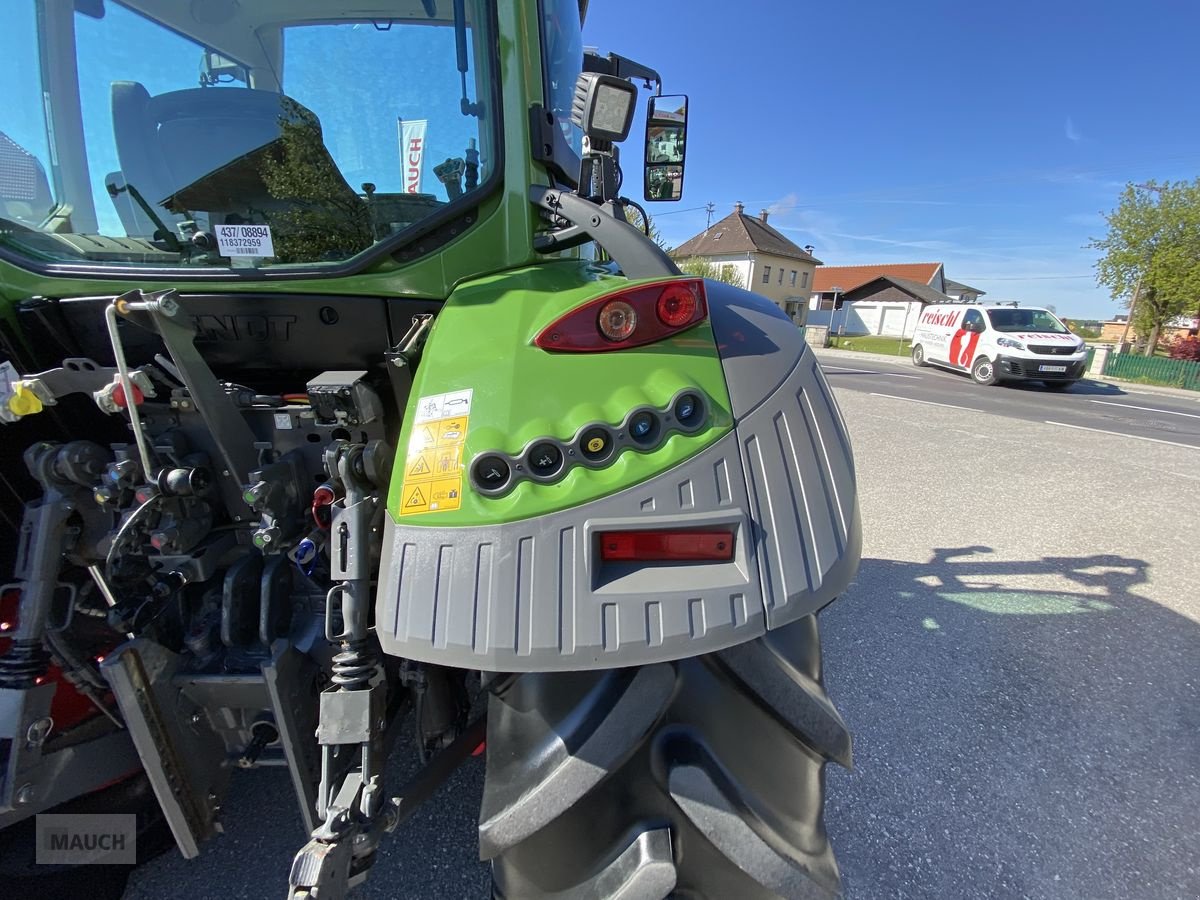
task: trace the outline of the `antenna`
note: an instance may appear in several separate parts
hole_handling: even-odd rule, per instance
[[[708,202],[705,207],[707,218],[706,230],[710,227],[715,208],[715,204],[712,202]]]

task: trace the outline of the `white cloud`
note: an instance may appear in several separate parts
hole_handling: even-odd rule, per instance
[[[782,198],[770,204],[767,208],[769,214],[774,215],[781,214],[795,209],[799,204],[799,198],[797,194],[793,193],[789,193]]]
[[[1074,123],[1072,117],[1068,116],[1066,119],[1064,130],[1066,138],[1070,141],[1077,143],[1084,140],[1083,135],[1079,132]]]

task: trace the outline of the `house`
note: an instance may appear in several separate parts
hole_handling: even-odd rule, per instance
[[[1140,339],[1135,326],[1130,326],[1126,332],[1128,315],[1117,315],[1112,320],[1101,323],[1099,342],[1118,344],[1124,336],[1126,341],[1136,344]],[[1200,333],[1200,317],[1190,317],[1184,316],[1166,323],[1160,331],[1159,344],[1169,344],[1182,337],[1194,336]]]
[[[733,212],[690,239],[671,252],[671,257],[680,262],[697,259],[704,260],[714,265],[724,274],[737,274],[746,288],[769,298],[779,306],[798,324],[805,324],[808,297],[811,292],[814,274],[821,262],[769,224],[769,212],[763,209],[757,217],[745,215],[743,203],[737,202]]]
[[[927,263],[907,263],[849,266],[820,266],[815,273],[813,287],[810,297],[810,310],[833,310],[841,295],[881,276],[897,277],[929,286],[947,296],[943,263]]]
[[[980,289],[976,288],[948,279],[944,279],[944,283],[943,292],[952,298],[954,301],[962,303],[976,303],[986,292]]]
[[[816,272],[810,306],[809,325],[827,325],[832,333],[861,335],[912,336],[921,309],[931,303],[972,302],[984,293],[980,290],[945,279],[943,263],[920,263],[853,266],[820,266]]]

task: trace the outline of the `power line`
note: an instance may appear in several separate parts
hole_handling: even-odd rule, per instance
[[[998,276],[966,274],[957,277],[965,279],[982,281],[986,280],[991,281],[1015,281],[1048,280],[1090,279],[1096,277],[1092,274],[1080,275],[1054,275],[1006,276]]]

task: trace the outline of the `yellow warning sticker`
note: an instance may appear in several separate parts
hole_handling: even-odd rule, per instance
[[[438,442],[438,423],[415,426],[409,445],[409,451],[410,455],[436,446]]]
[[[410,453],[404,477],[406,481],[415,480],[432,480],[435,476],[433,462],[435,451],[430,450],[418,453],[414,455]]]
[[[467,390],[422,397],[418,400],[414,426],[409,443],[401,495],[400,515],[460,509],[462,489],[462,457],[469,421],[473,391]]]
[[[429,485],[429,510],[445,510],[458,509],[460,505],[461,483],[461,477],[436,481]]]
[[[456,446],[462,443],[465,435],[468,419],[464,417],[456,417],[440,422],[437,441],[438,446]]]
[[[460,473],[460,457],[461,445],[449,447],[439,447],[434,452],[434,466],[435,474],[439,478],[457,477]]]
[[[410,514],[418,512],[424,512],[429,510],[429,485],[418,484],[410,485],[405,484],[402,491],[401,514]]]

